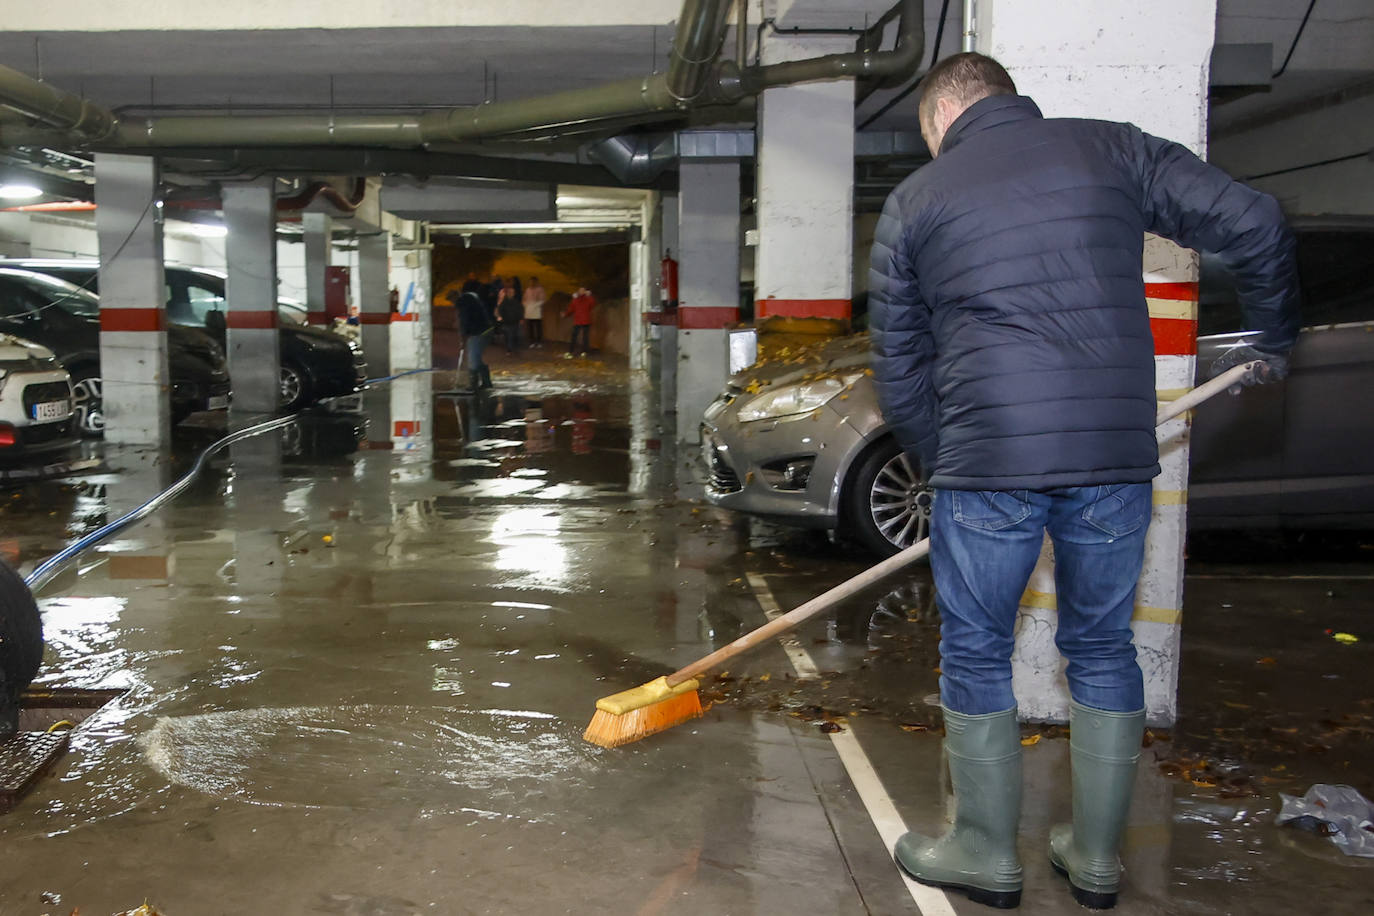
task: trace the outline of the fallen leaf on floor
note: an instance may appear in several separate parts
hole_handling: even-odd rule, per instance
[[[1276,658],[1267,656],[1259,659],[1256,663],[1262,666],[1272,666],[1276,664]]]
[[[1022,738],[1020,742],[1022,746],[1027,746],[1025,747],[1033,746],[1039,743],[1042,737],[1040,734],[1033,734]]]
[[[916,723],[900,723],[899,727],[904,731],[909,732],[927,732],[930,730],[930,726]]]

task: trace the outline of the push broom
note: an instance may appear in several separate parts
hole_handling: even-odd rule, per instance
[[[663,731],[702,715],[697,676],[798,626],[870,586],[915,563],[929,554],[930,542],[928,537],[719,649],[666,676],[662,676],[640,686],[597,700],[595,714],[583,736],[587,742],[609,748],[621,746]],[[1180,415],[1227,388],[1238,385],[1263,363],[1257,361],[1235,366],[1158,409],[1157,426]]]

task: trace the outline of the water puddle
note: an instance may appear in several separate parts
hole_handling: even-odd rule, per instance
[[[550,779],[566,788],[580,784],[591,771],[594,754],[571,726],[545,713],[503,709],[471,710],[364,705],[360,706],[260,708],[163,718],[139,741],[148,762],[169,781],[210,795],[256,805],[289,808],[387,808],[400,806],[455,811],[524,808],[527,797],[539,795]]]

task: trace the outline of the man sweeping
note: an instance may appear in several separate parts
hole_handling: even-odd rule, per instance
[[[1143,238],[1147,231],[1219,256],[1235,275],[1253,339],[1229,351],[1212,370],[1262,359],[1253,383],[1282,380],[1298,328],[1298,291],[1293,238],[1274,199],[1234,181],[1184,148],[1121,123],[1045,117],[995,60],[968,52],[942,60],[925,78],[918,118],[934,161],[905,180],[886,201],[872,253],[869,302],[874,371],[884,415],[905,450],[918,459],[934,490],[931,563],[942,616],[940,689],[956,812],[953,827],[938,840],[907,833],[895,847],[897,863],[919,882],[962,890],[975,901],[1000,907],[1019,905],[1023,877],[1016,846],[1021,790],[1020,742],[1011,664],[1018,604],[1048,531],[1054,545],[1058,616],[1057,645],[1066,657],[1070,693],[1073,823],[1054,828],[1048,855],[1081,904],[1100,909],[1115,905],[1122,871],[1118,855],[1144,726],[1144,692],[1130,625],[1158,466],[1154,352],[1142,276]]]

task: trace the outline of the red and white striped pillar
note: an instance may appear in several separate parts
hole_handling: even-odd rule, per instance
[[[101,394],[106,441],[111,444],[164,446],[170,439],[169,388],[166,336],[166,300],[163,257],[162,212],[157,199],[158,169],[154,157],[99,153],[95,156],[96,189],[96,221],[100,262],[100,361],[86,385]]]
[[[360,236],[358,240],[358,282],[361,330],[361,341],[370,376],[375,378],[389,375],[391,363],[391,328],[392,316],[390,300],[390,233],[384,230],[374,234]]]
[[[305,268],[305,281],[308,318],[308,324],[325,325],[329,323],[326,311],[327,289],[327,269],[331,263],[333,218],[328,213],[304,212],[302,216]]]
[[[1214,0],[1162,0],[1148,5],[1120,0],[1074,3],[1074,14],[1047,18],[1039,0],[998,0],[985,11],[980,3],[975,46],[1005,64],[1023,94],[1033,97],[1047,117],[1085,117],[1132,122],[1149,133],[1177,141],[1202,155],[1205,145],[1207,76],[1217,10]],[[1161,474],[1155,479],[1153,515],[1132,625],[1144,679],[1147,717],[1153,725],[1171,725],[1176,717],[1182,614],[1188,463],[1187,416],[1159,429]],[[1194,384],[1197,321],[1197,255],[1156,237],[1146,236],[1143,269],[1156,353],[1157,394],[1160,400],[1174,399]],[[1023,719],[1061,721],[1067,718],[1068,698],[1062,662],[1053,642],[1057,618],[1051,551],[1047,543],[1021,603],[1013,665],[1014,686]]]
[[[720,392],[729,374],[728,327],[739,321],[740,235],[740,168],[738,160],[711,160],[689,159],[680,163],[679,202],[679,299],[676,356],[676,412],[678,441],[698,442],[704,410]]]
[[[755,272],[755,318],[760,321],[770,317],[850,319],[851,313],[853,257],[854,79],[809,82],[766,90],[760,97],[757,145],[757,216],[758,238]],[[853,50],[853,37],[764,35],[762,57],[765,65]]]
[[[280,405],[280,370],[278,344],[278,330],[274,179],[270,177],[224,185],[222,210],[228,232],[225,248],[227,267],[227,358],[233,386],[232,408],[235,413],[260,414],[275,413]]]

